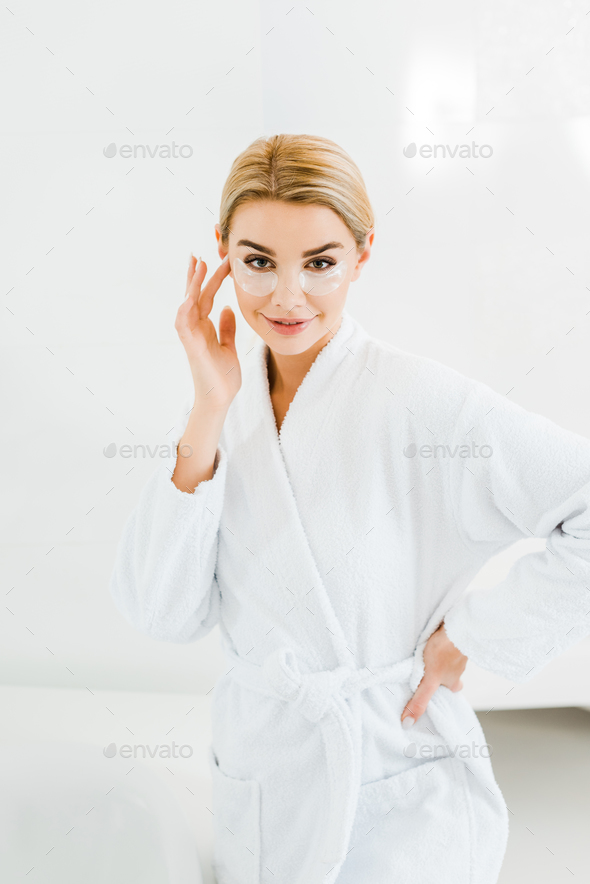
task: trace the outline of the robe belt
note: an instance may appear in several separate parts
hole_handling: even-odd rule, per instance
[[[282,647],[269,654],[262,665],[251,663],[226,646],[225,651],[232,668],[228,673],[243,685],[291,704],[309,721],[318,723],[323,737],[329,789],[329,808],[325,838],[322,843],[321,862],[337,864],[345,858],[357,804],[361,777],[362,749],[360,713],[355,702],[356,715],[345,699],[377,684],[409,681],[415,660],[413,655],[397,663],[381,667],[373,671],[366,667],[359,669],[345,665],[329,670],[301,673],[295,653],[289,647]]]

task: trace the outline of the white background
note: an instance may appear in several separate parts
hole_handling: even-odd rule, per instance
[[[186,358],[173,327],[191,249],[214,270],[219,262],[214,234],[222,187],[234,157],[261,133],[320,133],[347,149],[362,171],[377,218],[373,257],[349,293],[348,309],[371,334],[410,351],[436,358],[576,432],[590,437],[590,260],[588,249],[590,178],[590,15],[582,2],[401,4],[316,2],[311,6],[279,2],[138,4],[122,0],[94,4],[10,2],[0,13],[2,100],[2,325],[2,610],[0,614],[0,681],[5,684],[106,689],[207,692],[221,667],[217,631],[191,646],[160,643],[134,632],[114,607],[107,588],[118,538],[157,459],[105,458],[108,443],[164,444],[191,381]],[[461,144],[475,142],[493,147],[490,159],[404,157],[407,144]],[[104,157],[108,144],[172,144],[191,145],[190,159]],[[213,316],[229,303],[238,317],[240,349],[251,339],[228,278],[216,299]],[[499,580],[525,543],[485,569],[475,584]],[[571,662],[572,679],[581,667]]]

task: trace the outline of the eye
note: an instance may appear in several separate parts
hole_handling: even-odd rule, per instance
[[[270,264],[269,259],[260,256],[250,255],[244,260],[244,263],[252,267],[253,269],[262,271],[270,269],[269,264]],[[337,263],[332,258],[317,258],[310,262],[311,270],[324,272]],[[261,266],[260,262],[266,266]],[[318,265],[325,265],[323,266],[316,266]]]
[[[326,264],[328,267],[314,267],[311,269],[318,270],[327,270],[330,266],[334,266],[336,262],[328,257],[324,259],[314,259],[310,264]]]
[[[268,259],[258,256],[252,255],[247,257],[244,263],[248,265],[252,265],[254,270],[264,270],[269,269],[268,266],[262,267],[258,266],[254,266],[254,262],[266,262],[268,265]]]

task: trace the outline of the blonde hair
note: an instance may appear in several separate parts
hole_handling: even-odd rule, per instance
[[[311,135],[278,134],[256,138],[234,161],[222,192],[220,212],[221,243],[227,250],[232,219],[238,207],[248,202],[267,200],[328,206],[338,215],[351,232],[359,252],[364,250],[367,236],[374,227],[374,214],[360,170],[348,154],[336,143],[324,137]]]

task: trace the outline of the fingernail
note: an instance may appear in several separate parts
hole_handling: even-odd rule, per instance
[[[415,722],[415,720],[412,716],[408,716],[403,719],[402,724],[402,728],[406,730],[413,726]]]
[[[190,267],[191,262],[193,258],[193,254],[194,253],[190,252],[189,257],[189,265]]]

